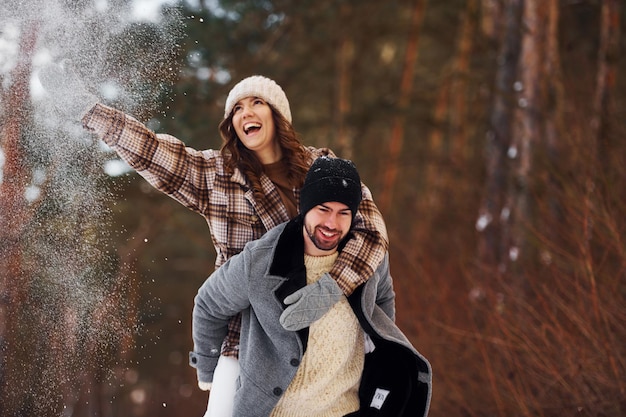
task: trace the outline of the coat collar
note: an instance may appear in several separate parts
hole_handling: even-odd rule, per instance
[[[232,182],[240,185],[244,191],[244,196],[253,207],[263,225],[266,230],[270,230],[276,226],[290,219],[286,208],[283,203],[276,187],[265,173],[262,173],[259,179],[261,184],[262,192],[265,197],[261,202],[256,200],[250,183],[239,168],[235,168],[231,178]]]
[[[284,284],[277,289],[276,293],[281,301],[288,295],[294,292],[306,284],[306,272],[304,264],[304,238],[302,232],[303,225],[301,216],[297,216],[288,222],[279,237],[269,271],[270,274],[280,276],[287,278]]]
[[[248,188],[250,186],[245,176],[238,167],[235,167],[232,175],[231,176],[231,182],[236,183]]]
[[[297,216],[288,222],[279,237],[270,267],[269,274],[279,276],[286,278],[284,282],[274,291],[284,310],[287,306],[283,300],[289,295],[306,285],[306,269],[304,263],[304,239],[302,231],[302,216]],[[306,351],[308,343],[308,327],[297,331],[303,347],[303,351]]]

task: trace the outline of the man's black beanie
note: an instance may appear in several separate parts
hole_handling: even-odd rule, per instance
[[[303,217],[309,210],[318,205],[329,202],[339,202],[348,206],[352,213],[352,219],[355,216],[362,196],[360,176],[353,162],[344,159],[322,156],[315,160],[311,166],[306,176],[305,181],[300,194],[300,212]]]

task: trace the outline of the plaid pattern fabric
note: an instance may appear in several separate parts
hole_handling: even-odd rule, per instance
[[[170,135],[154,133],[137,120],[115,109],[98,103],[83,118],[84,127],[98,136],[124,160],[153,186],[204,217],[208,224],[217,255],[215,265],[217,269],[232,256],[240,252],[248,241],[255,240],[277,225],[290,219],[275,185],[264,174],[261,178],[261,184],[266,200],[259,203],[255,199],[249,183],[238,169],[231,176],[225,173],[223,158],[218,150],[196,150],[185,146],[183,142]],[[385,255],[388,245],[387,231],[382,217],[374,203],[369,189],[363,185],[363,199],[355,220],[354,238],[348,242],[335,263],[330,273],[345,293],[349,295],[370,277]],[[222,354],[229,356],[238,356],[240,316],[231,320],[227,339],[224,344]],[[309,147],[312,159],[324,155],[335,156],[327,149]],[[299,200],[299,190],[294,190],[295,196]]]

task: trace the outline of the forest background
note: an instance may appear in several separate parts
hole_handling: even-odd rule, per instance
[[[307,145],[330,147],[340,156],[354,160],[386,220],[390,238],[391,269],[395,282],[398,324],[434,367],[431,416],[626,416],[626,254],[625,63],[623,59],[625,8],[619,0],[404,0],[226,1],[164,2],[161,20],[132,22],[105,38],[119,46],[84,56],[54,56],[50,59],[74,58],[77,71],[88,80],[97,67],[129,92],[103,100],[133,114],[156,131],[171,133],[196,149],[220,148],[217,126],[223,116],[223,102],[234,81],[260,73],[278,81],[290,100],[295,127]],[[207,396],[196,387],[195,371],[187,365],[194,294],[212,269],[215,256],[204,220],[148,186],[136,173],[120,170],[115,156],[78,127],[47,130],[34,91],[41,32],[37,23],[16,19],[15,60],[2,59],[0,226],[0,416],[201,416]],[[110,23],[101,1],[59,2],[68,14],[88,11]],[[3,17],[9,20],[24,2],[8,2]],[[88,42],[105,39],[94,26]],[[124,11],[130,2],[118,0],[109,2]],[[5,19],[1,34],[5,42],[10,33]]]

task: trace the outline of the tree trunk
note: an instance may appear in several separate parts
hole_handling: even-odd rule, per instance
[[[545,144],[548,169],[544,178],[548,186],[548,193],[547,197],[548,207],[547,218],[544,223],[554,226],[563,222],[563,216],[560,198],[562,188],[561,175],[557,169],[561,165],[562,150],[561,135],[565,134],[563,115],[563,107],[565,102],[562,71],[561,67],[558,38],[559,22],[560,17],[558,0],[549,0],[548,5],[547,29],[546,34],[545,77],[547,81],[545,111]],[[561,238],[557,227],[545,227],[547,236],[551,241],[556,242]]]
[[[613,135],[611,129],[610,118],[613,112],[614,102],[612,94],[616,87],[617,71],[617,66],[619,55],[620,23],[620,0],[603,0],[601,8],[600,41],[598,56],[598,71],[596,81],[596,89],[594,101],[594,111],[591,124],[593,133],[591,146],[597,160],[598,169],[591,181],[603,187],[606,183],[610,183],[610,179],[604,181],[596,175],[608,168],[608,175],[611,176],[612,158],[612,146]]]
[[[386,212],[390,209],[393,193],[393,189],[396,179],[398,170],[399,158],[403,146],[404,132],[404,126],[412,92],[415,64],[417,60],[419,35],[425,11],[426,0],[417,0],[414,6],[410,24],[408,37],[397,108],[397,113],[393,120],[389,149],[389,156],[386,171],[384,172],[383,185],[378,202],[381,212]]]
[[[452,103],[450,116],[451,132],[451,154],[452,162],[458,167],[464,167],[468,154],[467,133],[469,124],[467,118],[467,91],[469,72],[470,58],[473,47],[473,40],[476,36],[475,23],[475,17],[477,10],[477,0],[468,0],[467,7],[462,16],[460,33],[458,37],[457,48],[453,66],[453,79],[451,89],[452,95],[451,99]]]
[[[534,169],[533,160],[536,145],[541,139],[543,130],[540,116],[542,112],[542,72],[545,46],[543,33],[546,23],[546,18],[540,12],[546,8],[541,7],[537,0],[525,0],[524,11],[522,20],[524,24],[518,73],[520,78],[516,83],[516,88],[518,95],[512,134],[512,141],[509,154],[512,163],[511,180],[509,186],[507,198],[507,205],[510,209],[510,216],[504,226],[507,230],[507,237],[504,241],[505,248],[508,248],[508,261],[513,265],[518,265],[528,258],[530,249],[528,242],[528,228],[532,222],[531,215],[530,199],[531,185],[530,179]]]
[[[337,155],[347,159],[351,159],[353,155],[353,133],[350,124],[347,120],[351,110],[351,81],[352,65],[354,58],[354,43],[350,34],[348,22],[350,21],[352,13],[352,7],[348,1],[341,4],[340,13],[340,32],[336,60],[337,69],[336,94],[336,102],[337,110],[335,114],[336,119],[335,123],[337,134]]]
[[[481,0],[481,10],[482,10],[480,27],[483,34],[491,40],[495,40],[499,39],[502,31],[501,23],[503,14],[502,9],[503,7],[500,0]]]
[[[467,86],[469,73],[470,55],[473,48],[473,40],[476,34],[476,0],[469,0],[466,8],[461,15],[461,29],[458,36],[456,52],[452,65],[451,76],[447,76],[442,80],[433,111],[434,126],[428,137],[428,159],[425,163],[425,179],[424,183],[427,188],[423,194],[425,198],[419,200],[419,209],[422,214],[422,221],[416,223],[414,227],[414,235],[417,240],[422,239],[425,234],[432,232],[425,225],[433,225],[433,219],[439,215],[445,200],[445,193],[452,186],[456,186],[456,182],[450,169],[444,168],[444,164],[451,160],[457,170],[462,170],[466,163],[469,150],[467,139]],[[449,135],[451,154],[446,153],[444,143],[445,138],[444,131],[450,131]]]
[[[449,78],[446,77],[439,88],[436,102],[433,113],[434,126],[428,137],[428,152],[430,156],[426,162],[426,167],[425,172],[426,178],[424,182],[428,188],[425,194],[428,197],[420,201],[424,205],[423,210],[425,215],[431,216],[433,212],[437,212],[443,203],[442,198],[442,192],[445,184],[442,177],[442,171],[441,167],[445,160],[444,145],[444,130],[447,125],[447,116],[449,113],[451,91]],[[426,220],[422,222],[416,222],[415,228],[422,229],[421,223],[427,224],[430,223]]]
[[[21,144],[22,129],[28,118],[29,84],[32,57],[37,37],[37,28],[35,24],[25,27],[19,46],[18,62],[10,77],[11,84],[4,99],[6,119],[4,120],[1,141],[5,159],[2,182],[0,184],[0,401],[0,415],[7,415],[14,403],[13,397],[19,394],[11,378],[24,376],[19,369],[20,363],[15,357],[19,344],[14,338],[18,327],[15,312],[23,307],[23,302],[27,295],[29,280],[22,264],[22,246],[21,239],[22,233],[28,222],[30,214],[25,197],[25,190],[28,183],[28,168],[24,160],[24,154]]]
[[[480,259],[485,263],[492,266],[500,265],[505,256],[506,248],[502,245],[504,232],[502,228],[501,218],[507,218],[507,209],[504,204],[507,180],[509,173],[507,162],[507,153],[512,129],[513,111],[515,104],[514,96],[512,87],[517,76],[517,65],[519,60],[521,37],[521,17],[523,0],[507,0],[504,7],[505,24],[504,29],[504,39],[501,45],[498,58],[492,109],[490,119],[490,126],[486,148],[486,185],[476,226],[477,230],[481,233],[478,248]]]

